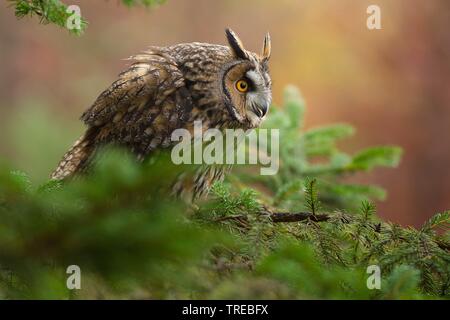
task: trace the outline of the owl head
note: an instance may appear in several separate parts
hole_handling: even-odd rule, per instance
[[[271,80],[268,69],[268,63],[271,52],[271,43],[269,34],[266,35],[263,42],[263,47],[260,55],[246,50],[237,35],[231,29],[226,29],[226,35],[233,58],[229,63],[224,66],[222,78],[222,91],[225,104],[231,116],[245,127],[252,128],[259,126],[267,113],[272,100],[271,85]]]

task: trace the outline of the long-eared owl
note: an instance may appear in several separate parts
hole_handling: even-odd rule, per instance
[[[90,108],[84,112],[81,118],[88,128],[64,156],[51,176],[52,179],[61,180],[84,171],[88,166],[98,148],[108,144],[120,145],[126,147],[140,159],[145,159],[155,150],[172,147],[171,134],[177,128],[192,129],[195,120],[201,120],[204,129],[215,128],[222,130],[229,128],[249,129],[258,127],[265,116],[271,103],[271,81],[268,69],[271,47],[269,33],[265,36],[261,55],[246,50],[237,35],[228,28],[226,34],[229,46],[201,43],[186,43],[165,47],[151,47],[145,52],[131,57],[132,63],[109,88],[102,92]],[[179,194],[187,192],[196,198],[207,193],[212,183],[223,178],[225,171],[224,167],[203,166],[191,184],[175,183],[174,192]]]

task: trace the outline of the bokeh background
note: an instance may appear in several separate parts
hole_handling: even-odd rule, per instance
[[[0,9],[0,156],[30,174],[36,184],[44,181],[63,153],[84,129],[78,117],[114,79],[127,62],[122,59],[153,45],[166,45],[182,42],[198,41],[225,44],[224,28],[228,26],[236,30],[248,48],[259,51],[264,33],[270,30],[273,46],[271,68],[274,86],[274,103],[281,104],[283,88],[289,83],[300,87],[308,107],[306,125],[311,127],[338,122],[350,123],[357,128],[357,136],[342,143],[342,147],[349,152],[375,144],[389,144],[403,146],[405,153],[399,168],[379,170],[350,178],[352,182],[374,183],[387,188],[388,198],[378,205],[380,214],[384,219],[407,225],[419,226],[434,213],[450,208],[450,2],[446,0],[339,0],[169,0],[161,7],[149,10],[140,7],[126,8],[118,1],[88,0],[80,1],[70,0],[66,4],[78,4],[89,23],[86,34],[78,38],[55,26],[39,26],[36,18],[17,21],[11,8],[2,0]],[[366,9],[371,4],[378,4],[382,11],[382,30],[369,31],[366,27]]]

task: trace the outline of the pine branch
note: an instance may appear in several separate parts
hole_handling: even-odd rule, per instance
[[[88,22],[80,15],[76,12],[69,9],[69,5],[59,0],[6,0],[9,2],[10,6],[14,8],[16,17],[19,19],[26,17],[38,16],[40,24],[54,24],[67,30],[74,35],[81,35],[86,29]],[[167,0],[122,0],[123,4],[129,7],[138,5],[142,5],[146,7],[153,7],[165,3]],[[73,25],[72,21],[77,21],[77,23]]]
[[[15,16],[19,19],[29,16],[29,17],[38,16],[40,24],[54,24],[66,29],[73,34],[77,35],[81,35],[87,27],[87,21],[82,17],[77,15],[78,13],[71,11],[67,5],[59,0],[8,0],[11,6],[15,8]],[[75,18],[79,18],[79,25],[74,25],[73,27],[69,27],[69,22]]]
[[[368,224],[369,226],[369,218],[375,213],[376,209],[375,205],[367,201],[363,201],[361,206],[360,211],[362,215],[362,219],[357,223],[357,229],[355,235],[355,244],[353,252],[353,260],[355,263],[357,262],[358,250],[361,242],[360,239],[364,229]]]
[[[445,231],[449,230],[450,226],[450,211],[444,211],[446,212],[439,213],[430,218],[423,226],[421,229],[422,232],[429,232],[433,229],[441,229]]]
[[[305,197],[306,197],[305,201],[306,201],[305,205],[311,212],[313,216],[317,213],[320,208],[320,203],[318,199],[318,194],[316,184],[316,179],[310,179],[308,178],[305,183]]]

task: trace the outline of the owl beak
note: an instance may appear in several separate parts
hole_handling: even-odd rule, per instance
[[[268,103],[264,103],[266,104],[256,105],[254,109],[254,113],[260,118],[263,118],[266,114],[269,108],[269,104]]]

